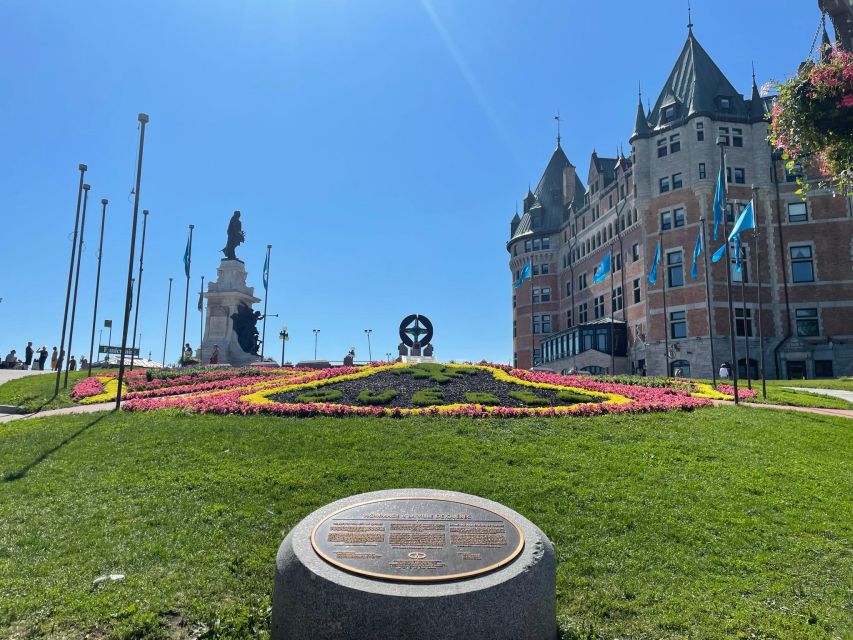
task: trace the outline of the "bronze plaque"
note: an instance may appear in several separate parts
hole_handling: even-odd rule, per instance
[[[432,582],[452,580],[480,575],[506,565],[519,555],[524,545],[523,533],[514,522],[492,511],[466,502],[426,497],[407,497],[371,501],[344,508],[328,516],[314,528],[311,538],[312,547],[318,555],[334,566],[363,576],[401,582]]]

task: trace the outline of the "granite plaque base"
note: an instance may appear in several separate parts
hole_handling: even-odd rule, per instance
[[[277,558],[272,611],[272,640],[345,640],[356,639],[389,640],[554,640],[557,636],[556,613],[556,563],[552,546],[542,531],[519,514],[498,503],[462,493],[424,489],[399,489],[362,494],[339,500],[312,513],[295,526],[281,544]]]

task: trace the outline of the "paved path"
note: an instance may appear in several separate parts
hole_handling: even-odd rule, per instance
[[[853,419],[853,409],[849,410],[845,409],[835,409],[811,407],[800,407],[784,405],[778,405],[749,402],[743,402],[738,406],[750,408],[760,408],[767,409],[784,410],[825,415]],[[714,404],[720,406],[730,406],[734,405],[734,401],[724,400],[712,400]]]
[[[816,394],[821,395],[830,396],[842,399],[853,404],[853,391],[840,390],[832,389],[812,388],[795,387],[784,387],[785,389]]]
[[[115,402],[109,402],[105,403],[97,403],[85,405],[78,405],[56,409],[47,410],[35,413],[25,414],[0,414],[0,424],[19,419],[54,416],[57,415],[82,414],[92,413],[112,410],[115,406]]]
[[[47,375],[51,374],[55,375],[55,371],[28,370],[8,369],[0,369],[0,385],[8,381],[33,375]]]

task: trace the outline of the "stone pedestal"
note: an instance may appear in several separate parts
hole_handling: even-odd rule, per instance
[[[372,492],[342,499],[317,510],[298,523],[281,544],[277,558],[271,620],[272,640],[479,640],[554,640],[557,636],[556,611],[556,562],[551,544],[542,531],[519,514],[498,503],[462,493],[424,489],[404,489]],[[431,501],[443,505],[434,510],[423,505]],[[440,575],[430,575],[434,568]]]
[[[215,346],[219,345],[219,363],[243,366],[261,361],[260,356],[243,351],[233,327],[232,314],[237,313],[238,307],[242,302],[250,308],[261,300],[253,295],[254,289],[246,285],[247,272],[242,261],[223,259],[217,269],[217,280],[208,283],[208,290],[202,295],[207,301],[206,316],[202,346],[203,364],[207,364]]]

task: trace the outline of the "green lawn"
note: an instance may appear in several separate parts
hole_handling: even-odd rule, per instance
[[[170,415],[165,413],[82,415],[17,421],[0,426],[0,636],[21,638],[103,636],[118,638],[179,637],[205,625],[208,637],[262,637],[267,624],[276,549],[288,530],[305,515],[327,502],[359,492],[396,487],[435,487],[477,494],[509,505],[539,525],[554,542],[558,560],[558,612],[563,638],[844,638],[853,631],[853,519],[849,514],[853,487],[853,421],[810,414],[724,407],[694,412],[571,419],[484,420],[455,419],[299,419]],[[125,573],[126,579],[92,588],[93,578],[106,573]]]
[[[847,378],[825,379],[795,380],[786,380],[772,381],[773,385],[815,388],[831,389],[853,391],[853,377],[845,377]]]
[[[813,407],[837,409],[853,409],[853,404],[842,399],[830,396],[816,394],[806,391],[797,391],[785,388],[791,386],[806,386],[799,383],[803,381],[791,381],[787,380],[779,381],[767,381],[767,399],[763,398],[761,392],[761,380],[753,382],[753,388],[758,394],[756,398],[748,400],[753,402],[803,407]],[[830,386],[822,386],[818,384],[811,384],[809,388],[834,388]]]
[[[54,397],[55,379],[55,374],[46,373],[28,376],[9,381],[0,385],[0,405],[14,405],[21,406],[28,412],[71,406],[73,403],[70,397],[70,393],[74,383],[86,377],[86,372],[82,371],[69,372],[68,388],[63,388],[64,376],[63,371],[58,396]]]

